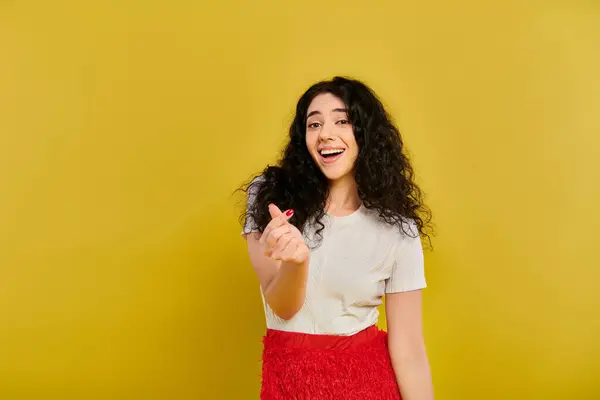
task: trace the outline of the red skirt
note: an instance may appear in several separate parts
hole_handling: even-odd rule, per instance
[[[387,343],[387,334],[374,325],[352,336],[315,335],[280,331],[268,329],[264,341],[261,400],[376,400],[401,400],[391,363]]]

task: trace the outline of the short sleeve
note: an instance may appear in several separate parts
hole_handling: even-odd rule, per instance
[[[253,209],[254,205],[255,205],[257,193],[264,179],[261,175],[252,181],[248,188],[247,195],[246,212],[247,212],[242,231],[241,235],[245,235],[254,232],[258,232],[258,227],[255,222],[253,216],[248,214],[249,210]]]
[[[390,277],[386,280],[385,289],[385,293],[392,293],[412,291],[422,289],[426,287],[426,283],[424,271],[424,258],[421,240],[415,225],[411,224],[410,228],[416,234],[414,238],[405,234],[401,234],[401,241],[396,247]]]

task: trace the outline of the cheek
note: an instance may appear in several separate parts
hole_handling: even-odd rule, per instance
[[[353,131],[350,129],[346,134],[344,139],[349,149],[349,156],[350,154],[349,160],[351,160],[351,164],[355,162],[358,155],[358,150],[359,150]]]
[[[358,145],[355,139],[355,137],[352,129],[348,129],[348,131],[344,132],[344,136],[343,139],[347,146],[351,149],[353,153],[356,152],[357,154],[358,150]]]
[[[307,132],[305,138],[305,140],[307,147],[311,153],[316,146],[317,136],[314,132]]]

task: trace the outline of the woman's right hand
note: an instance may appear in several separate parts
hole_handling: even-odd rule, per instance
[[[301,264],[305,262],[309,259],[310,252],[300,231],[288,221],[293,215],[293,210],[289,210],[282,212],[275,204],[269,204],[269,211],[272,219],[266,227],[259,241],[264,251],[265,255],[273,259],[291,263]]]

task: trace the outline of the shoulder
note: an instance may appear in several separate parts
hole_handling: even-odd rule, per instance
[[[395,240],[401,242],[419,237],[420,233],[416,221],[410,218],[403,218],[400,223],[395,224],[391,224],[383,220],[375,210],[365,209],[364,214],[365,218],[363,218],[364,223],[376,229],[378,232]]]
[[[246,186],[246,194],[248,198],[248,202],[254,204],[258,198],[262,197],[262,193],[264,192],[265,184],[267,183],[267,179],[264,174],[259,174],[251,179]]]
[[[256,176],[251,179],[249,184],[248,185],[248,191],[255,191],[257,190],[265,183],[266,179],[264,174],[261,174]]]
[[[247,204],[248,208],[253,208],[256,204],[257,198],[264,184],[265,180],[264,175],[258,175],[253,178],[246,184],[245,189],[246,194],[247,198]]]

